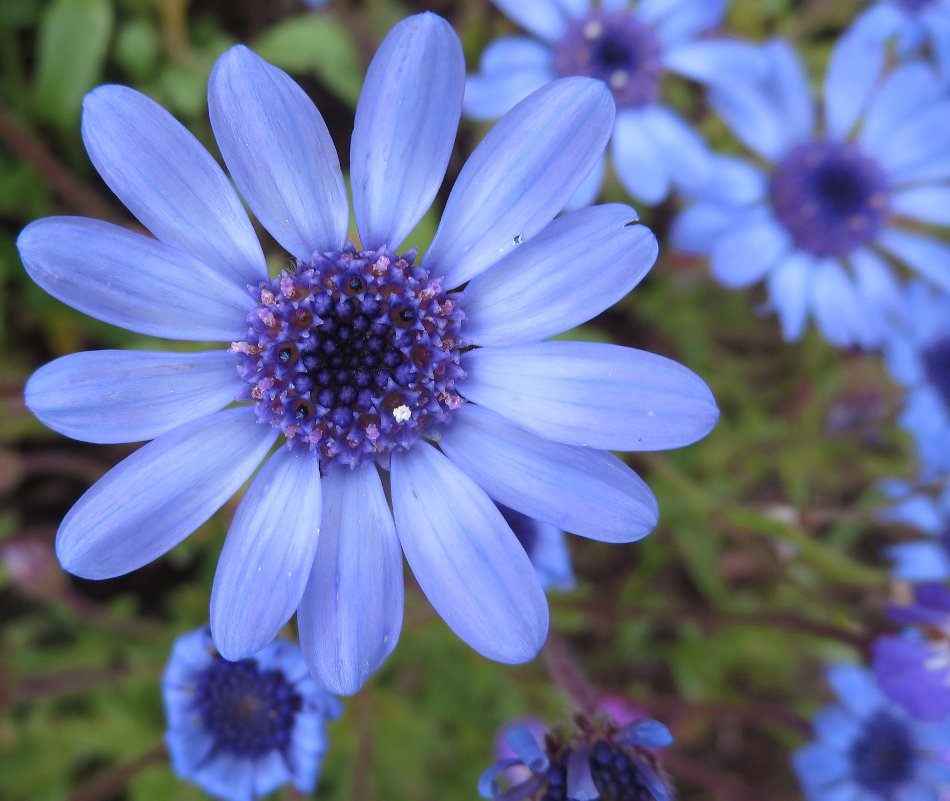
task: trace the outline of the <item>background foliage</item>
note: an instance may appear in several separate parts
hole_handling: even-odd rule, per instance
[[[663,244],[673,205],[640,211],[662,241],[659,264],[631,296],[586,327],[581,336],[641,347],[679,359],[706,378],[719,400],[723,417],[710,438],[684,451],[632,459],[660,499],[661,525],[649,539],[626,547],[571,539],[579,589],[551,599],[554,627],[591,682],[602,691],[624,695],[670,725],[678,741],[666,761],[684,799],[799,799],[787,752],[808,736],[807,716],[829,699],[819,670],[829,659],[855,659],[882,622],[888,588],[880,548],[909,534],[875,523],[879,478],[912,475],[908,444],[892,423],[899,398],[875,355],[837,352],[813,334],[796,346],[781,342],[774,319],[756,316],[756,292],[730,292],[712,283],[702,263],[675,258]],[[50,549],[58,522],[81,492],[132,448],[74,443],[45,430],[24,408],[20,392],[29,372],[50,359],[79,349],[168,346],[92,321],[47,296],[27,280],[13,245],[18,232],[30,219],[51,214],[77,214],[133,224],[93,171],[80,142],[79,117],[83,94],[102,81],[133,85],[166,106],[213,151],[205,98],[206,79],[215,57],[240,40],[297,77],[323,112],[346,166],[354,106],[366,64],[389,26],[409,13],[429,8],[449,18],[462,37],[470,67],[489,38],[511,28],[488,2],[337,1],[315,12],[292,0],[1,0],[0,13],[0,401],[0,794],[6,801],[198,799],[201,794],[172,775],[161,749],[164,724],[157,683],[174,637],[206,622],[211,579],[233,504],[164,558],[126,577],[97,584],[62,575]],[[535,714],[556,722],[570,712],[541,659],[518,668],[495,665],[474,654],[437,619],[410,576],[403,640],[387,664],[330,729],[332,741],[316,798],[388,801],[475,798],[477,776],[489,762],[495,728],[512,717]],[[799,44],[817,85],[831,44],[858,4],[850,1],[732,0],[729,23],[737,34],[757,40],[780,33]],[[698,95],[684,89],[678,103],[720,146],[731,148],[722,126],[704,117]],[[447,185],[484,130],[464,120]],[[424,246],[435,228],[431,213],[413,235],[411,244]],[[284,255],[265,238],[268,255],[279,265]],[[618,187],[608,186],[607,199],[624,200]]]

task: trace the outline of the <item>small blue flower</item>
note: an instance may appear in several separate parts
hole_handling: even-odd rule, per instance
[[[289,642],[276,639],[253,657],[235,662],[226,661],[217,654],[207,627],[177,638],[162,681],[162,688],[169,728],[165,737],[173,767],[181,778],[190,780],[214,796],[229,801],[252,801],[289,782],[303,793],[313,792],[328,743],[324,722],[338,718],[342,710],[339,701],[321,689],[310,676],[300,648]]]
[[[950,224],[950,105],[932,71],[922,63],[907,64],[889,74],[866,105],[854,105],[851,82],[829,72],[824,87],[823,115],[817,114],[802,64],[786,43],[775,41],[766,46],[771,66],[769,80],[741,82],[711,92],[708,99],[738,137],[766,163],[766,169],[740,159],[721,157],[716,175],[675,222],[671,238],[680,249],[709,256],[714,277],[729,287],[745,287],[765,278],[771,305],[778,313],[785,339],[800,339],[811,315],[827,341],[840,346],[880,344],[889,317],[899,309],[897,284],[887,257],[908,265],[933,284],[950,291],[950,245],[913,229],[923,223],[941,227]],[[850,71],[863,75],[871,55],[868,48],[851,56]]]
[[[907,389],[898,423],[912,434],[915,441],[922,480],[929,481],[950,473],[950,294],[933,290],[919,282],[911,282],[903,295],[905,310],[889,328],[884,345],[886,363],[890,374]]]
[[[703,182],[711,163],[706,145],[690,125],[667,105],[662,87],[668,71],[707,85],[730,81],[735,75],[759,71],[763,64],[756,48],[741,42],[697,38],[722,22],[727,0],[673,0],[669,2],[604,0],[595,6],[586,0],[567,3],[556,0],[492,0],[506,15],[538,38],[518,36],[496,39],[482,54],[479,73],[469,77],[465,93],[464,113],[477,120],[498,118],[534,90],[561,76],[582,75],[603,80],[610,88],[618,109],[612,140],[612,162],[620,182],[633,197],[646,204],[656,204],[665,198],[673,185],[685,190]],[[603,182],[604,164],[602,159],[570,202],[569,208],[579,208],[594,201]]]
[[[426,13],[403,21],[387,36],[371,64],[356,112],[350,159],[354,209],[362,246],[348,245],[349,205],[336,151],[316,106],[290,77],[241,46],[230,49],[216,62],[209,84],[210,119],[220,151],[249,208],[292,258],[290,266],[271,279],[252,226],[227,176],[194,137],[157,104],[127,87],[101,86],[84,101],[83,132],[88,152],[106,182],[156,239],[87,218],[48,218],[27,226],[17,243],[28,272],[45,290],[82,311],[142,334],[232,345],[198,353],[102,351],[62,357],[36,372],[26,386],[26,403],[46,425],[75,438],[99,443],[151,441],[107,473],[69,511],[57,534],[57,554],[67,571],[98,580],[130,572],[164,554],[201,525],[258,470],[237,508],[217,569],[211,596],[211,629],[217,648],[228,659],[244,659],[269,643],[296,610],[304,656],[319,683],[337,693],[354,693],[389,655],[399,638],[403,606],[403,553],[432,605],[464,641],[489,658],[513,664],[535,657],[548,632],[548,604],[530,560],[493,501],[575,534],[616,543],[645,537],[657,522],[656,500],[642,479],[610,451],[664,449],[694,442],[712,429],[719,412],[705,382],[676,362],[628,347],[546,339],[590,319],[629,292],[650,269],[658,252],[655,238],[623,204],[590,208],[553,220],[602,153],[614,122],[614,103],[602,82],[567,78],[544,87],[513,109],[489,132],[457,176],[433,242],[424,256],[399,248],[427,210],[444,178],[460,117],[465,75],[460,41],[444,19]]]
[[[841,704],[825,708],[812,720],[818,738],[793,754],[793,765],[808,801],[829,801],[833,799],[850,799],[864,801],[938,801],[940,789],[950,782],[950,764],[942,758],[941,750],[950,747],[950,721],[932,723],[915,720],[901,707],[891,702],[880,690],[871,671],[856,665],[836,664],[827,669],[826,676],[839,698]]]
[[[881,489],[898,502],[879,513],[879,520],[912,526],[927,535],[927,539],[918,539],[889,546],[886,550],[886,556],[894,563],[893,574],[896,579],[909,582],[942,581],[950,578],[950,486],[945,485],[936,496],[922,490],[916,490],[904,482],[892,481],[884,482]]]
[[[504,728],[505,752],[512,754],[501,758],[483,773],[479,782],[479,793],[483,798],[516,801],[539,799],[546,801],[594,801],[598,799],[635,799],[639,801],[671,801],[672,793],[653,750],[666,747],[672,743],[672,737],[666,726],[654,720],[641,718],[621,727],[606,717],[600,716],[592,722],[581,718],[576,732],[552,731],[541,734],[534,720]]]

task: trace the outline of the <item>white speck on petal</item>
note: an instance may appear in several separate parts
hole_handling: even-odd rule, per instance
[[[393,416],[397,423],[402,423],[408,421],[411,417],[411,410],[407,405],[403,404],[393,409]]]

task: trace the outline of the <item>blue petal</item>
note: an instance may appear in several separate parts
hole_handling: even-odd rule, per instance
[[[775,98],[755,86],[737,83],[729,87],[719,86],[713,87],[707,95],[707,101],[714,112],[718,114],[737,138],[753,151],[772,163],[790,146],[789,133],[783,112],[775,103]]]
[[[804,332],[810,308],[810,286],[813,279],[814,265],[812,258],[801,251],[793,251],[778,263],[768,276],[767,283],[770,302],[779,315],[783,338],[788,341],[794,341],[800,339]]]
[[[275,749],[260,757],[254,759],[254,775],[253,782],[254,798],[264,797],[292,779],[292,774],[286,761],[280,750]]]
[[[729,83],[736,80],[763,80],[766,76],[768,64],[762,47],[738,40],[713,39],[693,41],[675,47],[663,57],[664,65],[671,71],[701,83],[708,84]]]
[[[877,155],[878,160],[888,171],[893,182],[899,184],[908,181],[907,175],[922,165],[946,160],[950,154],[950,139],[945,135],[950,126],[950,100],[935,104],[932,104],[912,115],[888,135],[882,138],[881,150]]]
[[[507,73],[495,75],[473,75],[466,80],[463,108],[466,116],[478,120],[487,120],[496,119],[506,113],[530,94],[556,79],[556,74],[549,70],[531,69],[519,69]]]
[[[916,541],[890,546],[884,551],[893,564],[892,573],[895,579],[908,582],[943,581],[950,578],[950,556],[941,545],[928,541]]]
[[[904,262],[926,279],[945,291],[950,289],[950,245],[929,237],[895,229],[887,229],[881,235],[878,241],[881,247],[888,251],[899,260]]]
[[[211,665],[214,659],[214,649],[207,627],[203,627],[179,637],[175,640],[169,660],[161,681],[163,693],[172,690],[192,693],[197,675]]]
[[[381,44],[369,68],[356,110],[350,165],[355,214],[363,248],[374,249],[385,244],[396,250],[429,208],[441,184],[455,140],[465,83],[465,66],[460,41],[446,20],[427,12],[408,18],[394,27]]]
[[[818,785],[837,781],[848,776],[851,767],[850,760],[846,754],[829,748],[823,744],[811,743],[793,752],[793,765],[797,774],[809,785]]]
[[[846,753],[861,734],[862,730],[861,723],[839,706],[830,706],[820,710],[813,719],[812,724],[818,738],[829,747],[840,752]]]
[[[858,344],[869,346],[876,341],[875,333],[868,328],[868,318],[857,295],[853,284],[837,260],[827,259],[818,263],[811,286],[811,303],[817,327],[831,344],[843,347]]]
[[[461,363],[469,374],[459,388],[466,397],[489,408],[527,430],[557,442],[613,450],[657,450],[685,446],[707,435],[718,418],[718,409],[706,384],[690,370],[671,360],[639,350],[607,344],[559,341],[500,348],[476,349],[465,354]]]
[[[702,139],[688,123],[664,106],[654,105],[645,107],[642,111],[641,121],[646,128],[647,135],[653,140],[659,157],[666,163],[672,181],[685,192],[690,192],[706,184],[712,176],[714,163],[713,156]]]
[[[619,742],[627,743],[648,748],[660,748],[670,746],[673,742],[673,737],[668,727],[661,722],[651,719],[641,719],[635,721],[624,728],[621,734],[615,739]]]
[[[67,436],[87,442],[104,443],[136,442],[151,439],[193,419],[223,408],[234,399],[244,385],[238,376],[233,355],[221,350],[192,354],[134,351],[98,351],[77,353],[60,358],[40,368],[29,378],[24,393],[27,406],[47,426]]]
[[[859,136],[860,147],[873,156],[885,151],[887,139],[915,113],[931,105],[940,95],[940,89],[929,66],[918,62],[900,66],[892,72],[875,93],[868,107]]]
[[[234,46],[218,59],[209,78],[209,113],[214,134],[228,168],[249,207],[278,243],[298,259],[309,261],[315,251],[339,250],[346,235],[349,214],[346,191],[335,147],[321,115],[305,92],[287,75],[242,46]]]
[[[870,670],[857,665],[846,663],[838,663],[827,666],[825,673],[826,678],[845,707],[857,718],[864,719],[887,703]]]
[[[713,203],[698,203],[684,209],[674,220],[670,234],[670,243],[676,248],[692,254],[708,254],[722,235],[730,229],[736,219],[741,217],[744,212],[725,205]]]
[[[478,345],[501,345],[540,340],[586,322],[622,298],[639,283],[655,262],[657,251],[656,239],[647,228],[635,224],[637,213],[628,206],[613,204],[583,209],[556,219],[537,236],[517,248],[471,281],[466,289],[462,306],[467,316],[465,337]]]
[[[857,289],[865,310],[865,314],[876,316],[875,325],[882,330],[887,322],[897,318],[904,311],[904,295],[890,265],[874,251],[864,248],[854,252],[850,257],[853,272],[857,285]]]
[[[220,556],[211,593],[211,628],[215,643],[222,656],[233,661],[245,658],[259,651],[274,639],[299,605],[313,564],[320,524],[321,498],[319,459],[283,447],[265,463],[245,493],[236,511]]]
[[[512,726],[506,732],[505,738],[509,746],[520,758],[522,763],[534,772],[540,772],[547,769],[549,762],[548,758],[531,732],[525,726]]]
[[[670,46],[691,38],[720,24],[724,17],[727,0],[680,0],[670,6],[670,11],[659,18],[656,24],[656,33],[664,46]],[[645,4],[641,3],[637,13],[642,13]]]
[[[255,801],[254,782],[254,762],[244,756],[238,756],[218,750],[214,755],[191,779],[210,794],[227,801]]]
[[[946,226],[950,226],[950,187],[943,185],[925,185],[906,189],[896,192],[892,198],[891,205],[893,212],[927,224]]]
[[[808,79],[801,61],[788,43],[782,40],[772,40],[765,48],[771,61],[776,99],[782,110],[786,127],[786,141],[790,143],[806,140],[811,136],[815,125],[815,110]]]
[[[354,469],[332,469],[324,479],[325,498],[320,540],[311,576],[298,615],[298,625],[303,652],[311,671],[320,684],[333,692],[348,695],[357,692],[393,650],[399,638],[403,614],[403,584],[402,555],[388,503],[375,465]]]
[[[533,538],[528,553],[543,588],[547,591],[555,590],[568,591],[575,587],[576,581],[571,563],[565,532],[557,526],[525,516],[519,513],[514,513],[519,515],[520,520],[531,527]],[[516,534],[519,534],[510,518],[506,517]],[[515,510],[509,510],[509,515]],[[524,542],[523,537],[518,537]]]
[[[526,3],[519,0],[491,0],[505,15],[525,29],[542,39],[549,41],[557,40],[566,30],[569,17],[558,0],[534,0]]]
[[[448,199],[441,223],[423,263],[436,275],[443,276],[447,287],[455,287],[474,277],[516,246],[516,240],[533,238],[560,211],[597,162],[609,137],[614,115],[613,99],[603,82],[585,78],[566,78],[549,84],[518,104],[493,127],[465,164]]]
[[[763,171],[753,163],[744,159],[726,155],[716,154],[712,156],[709,179],[706,184],[690,190],[689,194],[699,200],[716,201],[733,204],[743,205],[755,203],[764,199],[768,191],[769,179]]]
[[[595,801],[601,797],[593,779],[590,762],[590,747],[586,744],[574,744],[567,758],[566,772],[567,776],[567,797],[573,801]]]
[[[644,123],[644,109],[624,109],[617,115],[611,146],[615,172],[623,187],[637,200],[647,205],[655,205],[664,199],[669,192],[671,176],[669,168],[661,154],[660,146],[649,133]]]
[[[477,786],[479,795],[484,799],[497,799],[501,792],[496,779],[503,774],[511,768],[522,765],[522,761],[517,758],[508,758],[496,762],[480,774]]]
[[[246,213],[230,182],[217,163],[193,135],[164,109],[143,94],[123,86],[101,86],[87,95],[83,103],[82,136],[91,160],[106,183],[131,212],[160,240],[187,252],[241,286],[267,279],[267,270],[262,250]]]
[[[110,470],[78,500],[60,525],[56,545],[57,554],[65,570],[87,579],[110,578],[130,572],[160,557],[206,521],[245,481],[267,453],[277,436],[273,428],[256,423],[250,409],[241,406],[197,419],[151,441]]]
[[[881,47],[858,35],[852,34],[841,36],[832,51],[826,72],[823,92],[825,124],[829,138],[845,139],[851,131],[861,113],[866,107],[883,68],[885,53]]]
[[[207,341],[240,339],[247,334],[246,314],[255,306],[245,288],[177,248],[108,223],[77,217],[49,217],[31,223],[18,235],[17,246],[25,267],[33,280],[54,297],[93,317],[139,333],[168,338]]]
[[[171,726],[164,737],[167,746],[172,767],[176,774],[184,778],[192,778],[208,762],[215,744],[213,737],[204,729],[200,717],[196,712],[192,712],[193,722],[186,725]],[[193,697],[193,691],[189,697]]]
[[[575,191],[565,206],[565,211],[575,211],[594,204],[599,196],[603,185],[606,165],[606,158],[602,156],[588,175]]]
[[[543,70],[549,72],[553,70],[553,52],[551,48],[533,39],[521,35],[497,38],[488,44],[482,54],[479,63],[479,67],[483,75],[496,77],[512,72],[527,69]]]
[[[735,226],[717,238],[712,248],[710,266],[713,276],[724,285],[732,288],[745,287],[761,279],[791,248],[792,244],[784,228],[770,218],[751,222],[741,226]]]
[[[440,443],[447,456],[499,502],[533,518],[547,522],[572,533],[608,542],[630,542],[645,536],[656,526],[658,510],[654,495],[634,471],[610,453],[556,443],[529,433],[487,410],[473,404],[466,404],[457,412],[452,425],[444,429]]]
[[[407,452],[393,454],[391,481],[396,530],[411,569],[431,604],[458,636],[484,656],[503,663],[518,663],[532,659],[542,646],[548,631],[548,605],[528,556],[490,498],[452,462],[422,441]]]

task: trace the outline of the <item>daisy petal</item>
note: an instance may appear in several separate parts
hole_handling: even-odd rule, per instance
[[[530,559],[493,502],[468,476],[430,445],[421,442],[407,452],[395,452],[392,461],[391,482],[396,529],[410,567],[432,605],[461,639],[487,658],[506,663],[520,663],[534,658],[544,642],[548,628],[548,606]]]
[[[348,201],[336,150],[321,115],[305,92],[286,74],[242,46],[233,47],[217,60],[209,80],[208,100],[212,128],[225,161],[246,202],[263,225],[286,250],[299,259],[309,261],[315,251],[337,250],[343,245],[348,223]]]
[[[735,227],[717,238],[711,252],[710,267],[713,276],[724,285],[733,288],[746,287],[761,279],[792,246],[788,236],[783,227],[769,219],[752,221],[747,225]]]
[[[532,93],[554,80],[557,76],[549,70],[533,69],[518,69],[507,73],[495,75],[471,75],[466,82],[463,106],[466,116],[476,120],[490,120],[499,118]]]
[[[271,427],[258,424],[248,408],[233,408],[194,420],[148,443],[109,471],[79,499],[64,519],[57,535],[56,552],[64,569],[83,578],[104,579],[122,575],[143,566],[168,551],[206,521],[240,487],[266,455],[277,434]]]
[[[651,268],[657,255],[657,243],[650,229],[635,224],[637,213],[628,206],[612,204],[583,209],[556,219],[538,235],[510,253],[493,266],[472,280],[465,291],[464,309],[468,318],[465,333],[469,340],[480,345],[500,345],[539,340],[584,323],[625,296]]]
[[[538,90],[505,115],[484,138],[465,164],[450,195],[437,232],[423,263],[433,275],[444,277],[445,287],[456,287],[483,271],[517,246],[516,240],[531,239],[552,220],[595,166],[609,138],[614,116],[613,99],[603,82],[577,77],[558,80]]]
[[[875,157],[885,149],[887,139],[915,112],[927,107],[940,96],[940,88],[929,66],[916,61],[896,68],[875,92],[863,121],[859,138],[861,148]]]
[[[878,244],[898,259],[905,262],[921,276],[944,290],[950,290],[950,245],[926,236],[888,228],[880,236]]]
[[[495,500],[533,518],[547,522],[574,534],[608,542],[629,542],[642,538],[654,528],[658,519],[657,503],[651,491],[635,472],[610,453],[552,442],[525,431],[482,407],[468,403],[456,412],[452,425],[443,431],[440,445],[445,454],[481,486]]]
[[[783,338],[787,341],[796,341],[803,335],[810,310],[809,295],[808,291],[814,270],[814,260],[803,252],[795,250],[780,260],[768,276],[767,283],[770,302],[779,315]]]
[[[546,41],[553,41],[557,39],[565,32],[568,20],[560,2],[556,0],[533,0],[529,3],[521,2],[517,0],[493,0],[494,4],[508,17],[526,30]]]
[[[247,290],[179,249],[108,223],[77,217],[48,217],[29,224],[19,235],[17,245],[25,268],[35,282],[54,297],[93,317],[138,333],[168,338],[204,341],[241,339],[247,332],[246,316],[254,304]]]
[[[429,208],[443,179],[457,131],[465,82],[465,67],[459,39],[447,22],[432,13],[413,16],[397,25],[385,38],[370,65],[357,107],[351,149],[350,169],[355,213],[363,248],[371,250],[386,244],[395,251]]]
[[[267,271],[262,250],[246,213],[230,182],[217,163],[192,134],[163,108],[143,94],[123,86],[110,85],[96,88],[83,101],[82,136],[91,160],[106,183],[131,212],[160,240],[189,253],[208,266],[229,277],[240,287],[266,279]]]
[[[320,541],[309,582],[297,616],[302,650],[312,673],[319,683],[331,692],[347,695],[357,692],[393,650],[399,638],[403,613],[403,578],[401,550],[384,490],[375,466],[370,465],[354,470],[332,469],[324,479],[325,499]]]
[[[883,68],[885,53],[882,48],[869,46],[863,37],[851,34],[841,37],[832,51],[826,73],[824,85],[824,109],[828,137],[834,139],[843,139],[847,137],[870,98]]]
[[[67,355],[43,366],[32,375],[25,388],[26,405],[47,427],[80,441],[100,443],[137,442],[152,439],[184,423],[223,408],[239,393],[244,383],[238,376],[234,356],[223,350],[188,354],[157,352],[104,350]]]
[[[626,109],[619,113],[616,120],[611,146],[615,170],[618,178],[624,187],[634,198],[647,205],[655,205],[664,199],[669,191],[671,176],[656,140],[650,135],[644,122],[644,109]]]
[[[298,607],[312,567],[320,528],[321,498],[319,459],[282,448],[271,456],[255,477],[239,504],[220,555],[211,594],[211,628],[217,650],[227,659],[234,661],[250,656],[271,642]]]
[[[929,185],[910,188],[899,191],[892,197],[892,210],[896,213],[918,221],[934,225],[950,226],[950,186]]]
[[[470,400],[487,407],[529,431],[557,442],[609,450],[658,450],[684,446],[704,437],[714,426],[719,413],[709,388],[696,374],[676,362],[651,353],[609,344],[558,341],[500,348],[479,348],[463,355],[462,365],[468,374],[458,389]]]

